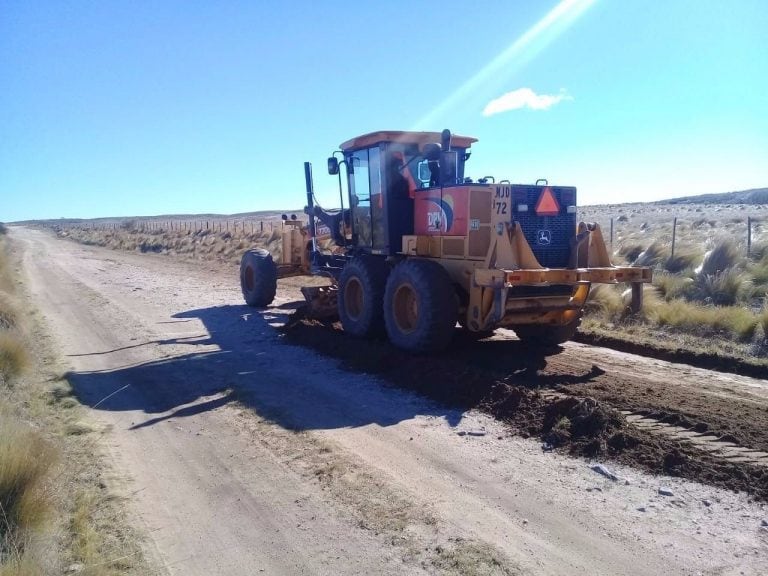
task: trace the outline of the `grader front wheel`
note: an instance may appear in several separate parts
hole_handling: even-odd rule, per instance
[[[277,283],[277,268],[269,252],[262,249],[254,249],[246,252],[241,259],[240,272],[241,289],[245,300],[249,306],[260,307],[268,306],[275,298]]]
[[[458,313],[455,292],[448,273],[437,263],[426,260],[414,260],[408,259],[395,267],[388,279],[384,299],[384,316],[387,333],[390,340],[396,347],[413,352],[431,352],[441,350],[448,345],[453,335]]]

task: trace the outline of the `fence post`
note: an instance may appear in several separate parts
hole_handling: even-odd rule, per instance
[[[613,250],[614,232],[614,221],[613,217],[611,217],[610,222],[610,240],[611,250]]]
[[[750,216],[748,216],[747,225],[747,256],[750,257],[751,255],[751,241],[752,237],[751,230],[751,225],[752,221]]]
[[[673,259],[675,254],[676,233],[677,217],[674,217],[673,220],[672,240],[671,255],[671,259]]]

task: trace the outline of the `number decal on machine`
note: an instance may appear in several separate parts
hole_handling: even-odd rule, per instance
[[[511,186],[497,186],[495,190],[494,204],[494,208],[497,215],[506,215],[508,212],[508,205],[511,198]]]

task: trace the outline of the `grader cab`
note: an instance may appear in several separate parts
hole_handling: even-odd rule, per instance
[[[475,138],[455,136],[445,129],[442,133],[385,131],[366,134],[348,141],[328,161],[328,172],[338,177],[342,208],[334,213],[325,212],[315,203],[311,167],[305,162],[308,222],[303,228],[289,223],[280,268],[265,251],[248,251],[241,262],[241,285],[247,304],[266,307],[274,298],[277,276],[306,273],[329,277],[330,287],[304,290],[311,308],[338,315],[345,332],[360,338],[385,333],[393,344],[408,351],[423,352],[445,349],[459,324],[462,329],[485,336],[502,327],[512,329],[521,340],[542,345],[560,344],[572,338],[578,327],[592,283],[630,284],[633,312],[641,309],[643,284],[652,281],[650,268],[612,265],[599,225],[577,222],[576,188],[550,185],[543,179],[531,185],[484,177],[475,181],[464,174]],[[321,244],[333,241],[335,250],[321,250]]]

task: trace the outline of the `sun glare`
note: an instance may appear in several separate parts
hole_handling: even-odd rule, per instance
[[[546,15],[509,46],[416,123],[414,130],[434,128],[435,123],[450,110],[471,96],[477,96],[480,92],[487,94],[490,84],[497,84],[505,80],[544,49],[573,24],[596,0],[563,0]]]

